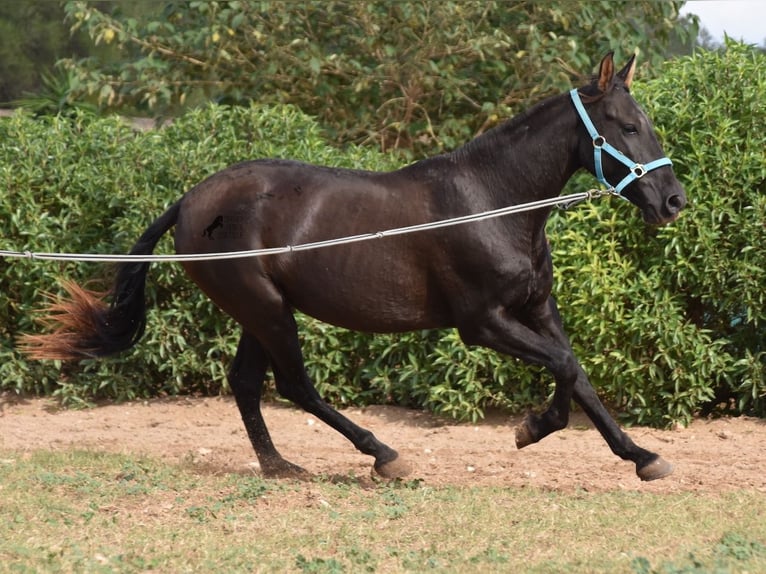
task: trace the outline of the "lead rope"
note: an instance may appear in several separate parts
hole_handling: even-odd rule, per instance
[[[124,254],[110,255],[0,250],[0,257],[56,261],[100,262],[106,263],[119,262],[180,262],[222,260],[267,256],[306,251],[412,233],[483,221],[508,215],[554,206],[567,209],[580,202],[615,194],[613,189],[592,189],[587,191],[536,201],[428,223],[419,224],[362,234],[289,246],[239,251],[201,254],[149,255],[136,255]]]

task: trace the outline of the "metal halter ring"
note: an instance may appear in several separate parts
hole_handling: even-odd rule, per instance
[[[635,164],[631,169],[631,171],[636,178],[640,178],[644,176],[647,172],[646,168],[641,164]]]
[[[603,147],[607,142],[604,136],[600,135],[598,135],[592,139],[594,148],[599,149]]]

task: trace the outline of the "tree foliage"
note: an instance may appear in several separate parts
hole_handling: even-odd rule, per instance
[[[93,2],[69,2],[65,5],[74,30],[85,29],[96,44],[116,45],[126,56],[111,67],[97,58],[64,60],[65,66],[75,74],[74,93],[97,99],[101,105],[144,107],[162,113],[185,104],[213,99],[228,102],[291,103],[320,120],[336,141],[375,141],[382,149],[399,148],[434,151],[451,148],[542,97],[569,86],[572,70],[585,70],[608,50],[642,50],[644,61],[656,66],[664,57],[671,38],[692,42],[696,34],[696,21],[687,28],[676,26],[681,1],[583,2],[560,0],[556,2],[463,0],[417,0],[412,2],[311,0],[301,2],[235,1],[226,2],[188,1],[168,3],[162,15],[144,20],[105,13]]]
[[[41,71],[49,74],[56,60],[60,58],[80,58],[86,53],[86,46],[90,44],[88,38],[81,34],[70,35],[64,24],[65,12],[57,2],[34,0],[29,0],[22,2],[0,2],[0,103],[5,105],[27,94],[36,92],[43,87]]]

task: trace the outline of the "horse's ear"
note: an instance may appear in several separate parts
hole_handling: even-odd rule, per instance
[[[621,79],[625,83],[626,88],[630,88],[631,83],[632,83],[636,67],[636,55],[634,54],[630,59],[623,69],[617,73],[617,77]]]
[[[598,83],[598,87],[601,92],[606,92],[610,86],[614,75],[614,66],[613,57],[614,53],[611,51],[605,55],[600,64]]]

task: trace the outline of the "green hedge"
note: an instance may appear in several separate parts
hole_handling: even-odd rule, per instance
[[[635,85],[636,96],[656,125],[675,170],[686,190],[690,202],[678,221],[657,230],[639,225],[634,207],[617,201],[582,207],[562,218],[554,218],[549,227],[558,266],[557,295],[563,307],[562,314],[579,356],[600,392],[632,422],[662,425],[684,422],[702,409],[766,416],[766,256],[762,248],[766,240],[766,117],[763,95],[766,91],[766,55],[742,44],[728,43],[724,51],[706,52],[667,63],[658,79]]]
[[[636,210],[626,202],[603,200],[554,215],[548,224],[557,272],[556,295],[577,353],[600,393],[629,422],[663,425],[685,422],[707,405],[764,415],[764,261],[765,183],[764,56],[736,43],[725,50],[667,63],[660,79],[637,86],[637,96],[656,124],[691,202],[679,221],[660,229],[644,227]],[[20,115],[0,122],[0,218],[4,222],[3,247],[41,251],[124,253],[155,216],[196,182],[231,163],[253,157],[289,157],[324,164],[382,169],[392,168],[394,159],[360,147],[340,151],[326,144],[316,122],[290,107],[232,108],[211,106],[186,115],[164,130],[137,134],[116,118],[33,119]],[[175,264],[154,264],[149,278],[150,315],[146,336],[133,351],[115,359],[68,364],[24,361],[12,348],[15,336],[32,328],[32,309],[41,306],[42,291],[55,290],[63,276],[84,279],[107,272],[104,265],[0,260],[0,384],[2,389],[54,395],[68,403],[105,397],[121,399],[181,393],[218,393],[225,389],[225,373],[238,337],[236,326],[213,308]],[[548,374],[487,350],[466,348],[453,330],[372,337],[344,331],[301,316],[303,344],[308,367],[321,392],[337,405],[389,402],[428,409],[458,418],[477,419],[490,405],[516,411],[544,404],[553,384]],[[578,190],[593,184],[590,178],[579,178],[571,185]],[[172,251],[169,237],[158,250]]]
[[[0,199],[0,218],[11,223],[3,236],[3,247],[19,250],[112,253],[125,253],[145,227],[184,191],[208,175],[242,159],[257,157],[290,157],[321,164],[378,169],[394,169],[393,158],[365,148],[350,148],[342,153],[325,143],[317,123],[290,106],[238,108],[212,106],[189,113],[161,131],[135,132],[119,119],[77,115],[74,119],[56,118],[35,119],[19,114],[0,123],[0,159],[3,193]],[[225,373],[238,340],[238,328],[201,294],[176,264],[154,264],[147,287],[150,304],[148,327],[140,344],[126,355],[107,360],[65,364],[57,362],[29,362],[15,352],[13,343],[18,334],[34,330],[33,311],[43,305],[43,293],[56,290],[63,277],[86,281],[97,276],[108,286],[108,267],[100,264],[65,263],[1,259],[2,349],[0,353],[0,388],[20,392],[52,395],[69,404],[103,398],[129,399],[179,393],[218,393],[226,388]],[[539,373],[484,349],[468,351],[454,332],[421,332],[375,337],[342,330],[299,316],[307,366],[321,393],[337,405],[388,403],[422,407],[459,418],[478,418],[489,403],[517,409],[542,403],[547,395],[547,386],[539,384]],[[173,252],[169,233],[156,251]],[[514,394],[505,395],[504,382],[513,382]]]
[[[660,253],[673,263],[662,268],[663,284],[676,294],[690,323],[710,332],[711,336],[730,356],[730,368],[708,377],[718,404],[734,411],[766,416],[766,253],[766,170],[766,54],[741,44],[729,42],[724,52],[710,52],[669,65],[667,74],[639,94],[652,108],[655,119],[666,131],[669,152],[676,158],[676,169],[690,194],[691,206],[688,214],[662,236],[666,248]]]
[[[80,114],[72,118],[31,118],[20,113],[0,123],[0,219],[3,223],[2,246],[14,250],[125,253],[152,219],[198,181],[232,163],[254,157],[291,157],[321,163],[353,167],[390,168],[390,158],[360,147],[342,154],[325,143],[317,123],[289,106],[237,108],[211,106],[188,114],[161,131],[135,132],[122,120]],[[63,277],[85,280],[95,276],[105,278],[110,268],[104,265],[31,261],[20,259],[0,259],[0,388],[20,392],[55,395],[67,403],[105,397],[121,399],[180,393],[217,393],[225,383],[225,371],[239,335],[234,324],[217,311],[174,264],[154,264],[147,287],[150,307],[147,333],[139,346],[119,358],[71,364],[28,362],[14,351],[14,340],[20,333],[32,330],[33,309],[43,306],[43,292],[56,291]],[[172,253],[170,233],[157,250]]]

